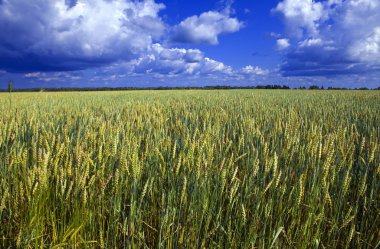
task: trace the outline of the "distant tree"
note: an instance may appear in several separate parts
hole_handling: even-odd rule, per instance
[[[13,90],[13,82],[11,79],[8,83],[8,91],[10,94]]]
[[[309,90],[318,90],[321,88],[317,87],[319,86],[313,85],[309,87]]]
[[[328,90],[348,90],[348,88],[335,87],[331,87],[331,86],[326,89]]]

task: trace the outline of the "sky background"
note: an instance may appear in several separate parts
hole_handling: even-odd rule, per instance
[[[252,0],[223,0],[219,1],[201,0],[139,0],[0,0],[0,88],[6,88],[8,80],[14,80],[14,88],[67,87],[137,87],[222,85],[243,86],[278,84],[294,87],[316,85],[327,87],[363,87],[374,88],[380,86],[380,0],[329,0],[323,1],[301,0],[266,1]]]

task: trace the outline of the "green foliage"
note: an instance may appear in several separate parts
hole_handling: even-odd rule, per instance
[[[215,90],[209,91],[190,90],[182,91],[97,92],[77,93],[13,93],[14,101],[17,111],[13,116],[0,115],[0,248],[261,248],[374,248],[380,240],[380,94],[375,91],[349,91]],[[5,98],[0,98],[0,114],[11,112],[5,104]]]

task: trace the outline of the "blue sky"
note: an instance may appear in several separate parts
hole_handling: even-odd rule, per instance
[[[139,0],[0,0],[0,76],[1,88],[6,88],[8,80],[14,80],[15,88],[50,87],[109,87],[184,86],[224,85],[241,86],[272,84],[285,84],[293,87],[313,85],[343,87],[367,87],[372,88],[380,86],[380,1],[376,0],[284,0],[280,1],[238,0],[203,1],[199,0]]]

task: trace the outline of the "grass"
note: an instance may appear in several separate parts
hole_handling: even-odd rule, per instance
[[[8,94],[0,94],[0,232],[0,248],[7,248],[288,248],[379,248],[380,231],[380,93],[372,91],[316,91],[246,90],[212,91],[190,90],[186,91],[148,91],[69,93],[12,93],[12,108],[8,108]]]

